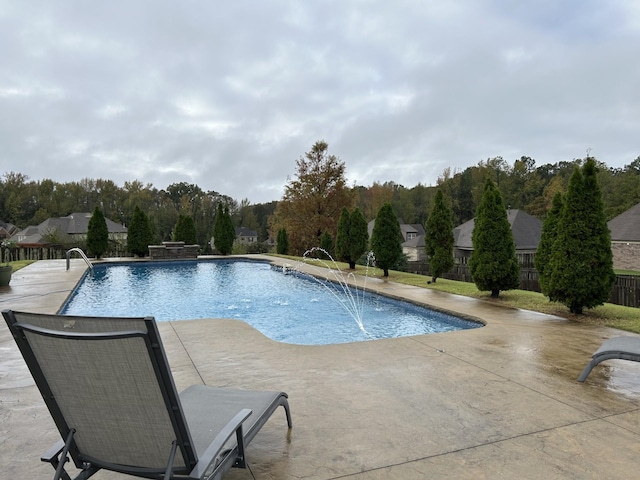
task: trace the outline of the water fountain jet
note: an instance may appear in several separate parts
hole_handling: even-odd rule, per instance
[[[316,265],[323,268],[324,280],[317,274],[311,274],[296,267],[290,268],[283,267],[283,273],[293,270],[299,274],[303,274],[313,279],[329,291],[333,296],[345,309],[354,320],[360,329],[366,336],[371,337],[364,326],[363,315],[363,310],[365,298],[369,266],[375,264],[375,258],[373,252],[368,252],[365,273],[362,288],[358,289],[355,272],[344,273],[330,254],[324,249],[320,247],[314,247],[304,252],[302,261],[297,262],[301,265]],[[318,253],[325,257],[313,256]]]

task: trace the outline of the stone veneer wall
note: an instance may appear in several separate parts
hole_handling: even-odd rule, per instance
[[[623,270],[631,270],[640,271],[640,242],[612,242],[612,248],[614,269]]]
[[[152,245],[148,246],[150,259],[155,260],[191,259],[197,258],[199,249],[199,245],[185,245],[184,242],[163,242],[163,245]]]

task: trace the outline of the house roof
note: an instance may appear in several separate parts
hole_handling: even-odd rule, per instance
[[[508,209],[507,216],[513,234],[516,250],[536,250],[539,243],[542,229],[542,221],[520,209]],[[460,225],[454,229],[454,247],[460,249],[469,250],[473,250],[472,238],[472,234],[474,226],[474,218]]]
[[[413,233],[417,235],[424,235],[425,231],[424,227],[420,224],[400,224],[400,228],[403,236],[406,240],[408,232],[409,233]]]
[[[635,242],[640,241],[640,203],[639,203],[614,218],[607,223],[611,233],[611,241],[631,241]]]
[[[247,237],[257,237],[257,231],[251,230],[245,227],[237,227],[236,226],[235,231],[236,236]]]
[[[92,215],[92,213],[82,212],[75,212],[66,217],[54,218],[47,219],[50,220],[59,220],[64,225],[62,222],[66,222],[66,233],[71,234],[86,234],[88,230],[88,225]],[[127,228],[107,218],[105,218],[106,223],[109,233],[127,233]]]
[[[87,233],[89,221],[92,214],[84,212],[75,212],[65,217],[50,217],[37,226],[29,226],[13,236],[18,237],[20,245],[40,245],[48,243],[42,240],[44,236],[57,230],[59,232],[63,234],[74,235],[82,235]],[[105,217],[106,224],[109,233],[127,233],[127,228]]]
[[[402,243],[402,246],[405,247],[424,248],[425,246],[425,234],[421,234],[411,239],[409,239]]]
[[[0,220],[0,238],[7,238],[12,236],[18,229],[15,225]]]
[[[400,229],[404,241],[401,246],[412,247],[424,247],[425,243],[424,237],[425,233],[424,226],[420,224],[408,224],[400,223]],[[368,233],[370,239],[371,237],[375,223],[375,219],[368,222]],[[409,239],[408,236],[409,232],[414,234],[413,238]]]

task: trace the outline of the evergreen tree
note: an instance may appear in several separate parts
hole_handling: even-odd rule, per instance
[[[184,215],[179,215],[177,222],[174,229],[173,240],[176,241],[181,241],[188,245],[192,245],[197,243],[196,228],[192,217]]]
[[[355,269],[355,264],[367,251],[369,242],[368,225],[363,213],[357,206],[350,215],[350,252],[349,254],[351,259],[350,264],[350,269]]]
[[[171,239],[173,241],[184,241],[182,240],[181,240],[184,220],[184,216],[180,214],[173,228]]]
[[[223,207],[221,203],[218,203],[217,212],[214,225],[214,245],[221,255],[228,255],[232,252],[235,239],[235,228],[229,212],[229,207],[227,206]]]
[[[224,224],[224,211],[222,203],[218,203],[216,210],[216,214],[214,222],[213,232],[214,246],[218,249],[219,238],[223,236]]]
[[[390,268],[396,264],[400,259],[402,255],[402,236],[399,223],[390,203],[385,203],[380,209],[376,217],[371,239],[371,248],[375,256],[377,266],[383,270],[383,276],[388,277]]]
[[[615,278],[613,268],[610,235],[606,221],[601,195],[596,176],[597,171],[594,159],[588,158],[581,170],[576,166],[569,182],[564,205],[558,226],[557,238],[554,243],[550,260],[547,267],[550,271],[548,294],[550,300],[560,302],[566,305],[572,313],[581,314],[584,308],[592,308],[605,302],[609,297]]]
[[[438,277],[447,272],[453,267],[454,263],[453,251],[454,241],[452,219],[452,213],[445,201],[441,190],[437,190],[432,211],[426,223],[425,248],[429,261],[432,277],[432,282],[435,283]]]
[[[335,241],[335,251],[337,260],[349,262],[349,240],[350,218],[349,210],[345,207],[343,207],[338,222]]]
[[[354,269],[359,258],[366,252],[369,241],[368,234],[368,226],[365,218],[361,210],[356,207],[350,214],[346,207],[342,210],[338,225],[336,240],[336,255],[338,259],[349,263],[349,268]]]
[[[109,233],[105,218],[101,209],[96,206],[88,224],[87,239],[87,248],[91,254],[93,254],[96,258],[100,258],[108,250],[108,237]]]
[[[149,220],[146,214],[136,205],[128,230],[127,241],[127,248],[129,252],[140,257],[146,256],[148,252],[148,247],[153,241],[153,236]]]
[[[286,228],[281,228],[278,232],[277,236],[277,240],[276,251],[279,254],[286,255],[288,254],[289,246],[288,234],[287,233]]]
[[[544,220],[539,244],[536,253],[534,261],[540,287],[543,294],[548,295],[549,278],[551,273],[548,266],[554,243],[557,237],[558,231],[558,225],[562,211],[563,205],[563,200],[561,192],[556,192],[553,198],[552,206]]]
[[[491,297],[498,297],[500,291],[514,289],[519,287],[519,265],[515,252],[515,245],[506,210],[500,193],[489,177],[486,182],[481,200],[477,209],[472,236],[473,250],[469,263],[470,272],[475,283],[480,291],[491,291]]]
[[[334,252],[334,244],[333,239],[331,235],[328,231],[324,231],[320,238],[320,245],[319,257],[325,257],[328,259],[332,257]]]
[[[233,245],[235,241],[236,237],[235,227],[230,213],[229,205],[225,205],[224,214],[224,222],[225,230],[224,228],[225,249],[228,253],[228,254],[232,253]]]

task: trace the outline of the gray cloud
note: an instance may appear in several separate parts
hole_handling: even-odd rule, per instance
[[[292,2],[281,0],[225,2],[170,2],[163,0],[140,2],[4,2],[0,11],[0,173],[17,170],[33,179],[76,180],[83,178],[108,178],[119,184],[136,179],[162,189],[174,182],[187,181],[235,198],[261,202],[280,199],[287,176],[295,175],[295,161],[322,138],[345,163],[349,180],[360,185],[391,181],[411,187],[418,183],[433,184],[446,167],[461,170],[489,157],[500,155],[510,162],[524,154],[542,164],[583,157],[589,147],[598,160],[621,167],[640,155],[640,67],[640,8],[632,1],[514,2],[503,0],[441,2],[417,1]]]

